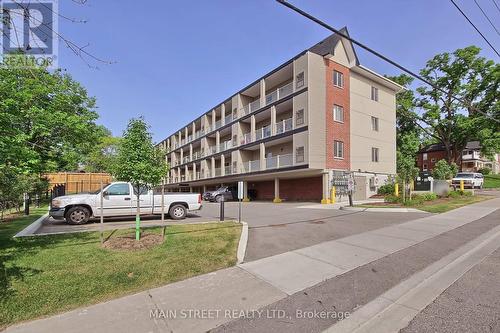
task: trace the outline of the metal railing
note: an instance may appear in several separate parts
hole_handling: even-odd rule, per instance
[[[233,119],[232,115],[228,115],[227,117],[226,115],[224,122],[225,120],[225,124],[226,124],[230,123]]]
[[[280,134],[293,129],[293,119],[291,118],[289,118],[277,123],[276,124],[276,134]]]
[[[230,175],[232,174],[231,170],[231,166],[225,166],[224,169],[225,175]]]
[[[257,130],[256,131],[256,140],[258,140],[272,136],[271,135],[271,126],[269,125]]]
[[[183,163],[187,163],[190,162],[190,158],[191,157],[187,156],[183,158]]]
[[[243,111],[243,115],[246,115],[257,110],[261,107],[260,102],[260,98],[258,98],[258,99],[244,106],[242,110]]]
[[[221,176],[221,168],[215,168],[215,177]]]
[[[252,142],[251,137],[252,137],[250,132],[248,133],[247,133],[243,135],[241,140],[240,143],[242,145]]]
[[[223,121],[219,120],[215,122],[215,125],[214,129],[217,129],[221,127],[222,126],[222,122]]]
[[[224,142],[219,145],[219,152],[221,152],[229,149],[232,148],[232,141],[230,140]]]

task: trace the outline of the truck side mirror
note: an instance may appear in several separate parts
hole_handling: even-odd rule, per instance
[[[110,194],[106,191],[103,191],[102,196],[103,194],[103,197],[107,196]]]

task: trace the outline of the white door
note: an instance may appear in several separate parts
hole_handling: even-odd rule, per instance
[[[130,188],[128,183],[117,183],[111,185],[105,189],[103,200],[103,204],[104,216],[112,216],[131,215],[132,211],[131,201]],[[96,215],[100,215],[100,211],[99,208]],[[99,207],[101,203],[97,203],[97,207]]]
[[[143,214],[151,214],[152,212],[152,196],[149,192],[148,188],[146,187],[142,187],[141,186],[139,200],[140,198],[140,213]],[[136,215],[137,207],[137,189],[133,187],[132,204],[132,213]]]

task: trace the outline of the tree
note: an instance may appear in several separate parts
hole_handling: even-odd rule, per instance
[[[454,162],[450,163],[449,164],[446,160],[442,159],[437,162],[434,167],[432,174],[433,178],[439,180],[448,180],[454,177],[458,171],[458,166]]]
[[[138,119],[131,119],[128,124],[119,147],[113,174],[119,180],[126,181],[131,183],[136,193],[136,202],[137,206],[136,215],[136,240],[140,239],[140,191],[142,187],[151,187],[159,184],[166,175],[168,171],[168,165],[165,160],[165,152],[154,145],[152,141],[152,136],[149,131],[149,127],[142,117]]]
[[[435,87],[422,86],[416,89],[420,96],[417,99],[417,106],[421,108],[421,114],[417,116],[418,124],[425,133],[438,142],[444,145],[446,152],[446,159],[448,163],[454,162],[461,166],[462,151],[470,140],[477,140],[481,142],[483,154],[489,156],[500,149],[500,123],[490,118],[500,119],[500,64],[479,56],[480,49],[474,46],[462,49],[458,49],[451,54],[447,53],[438,54],[426,63],[426,67],[419,72],[424,78],[433,83]],[[461,101],[455,100],[454,96],[458,97]]]
[[[86,161],[84,163],[85,166],[84,169],[89,172],[112,172],[114,165],[116,161],[118,149],[121,139],[120,137],[114,137],[109,134],[109,135],[102,137],[99,142],[95,147],[89,154]]]
[[[408,185],[418,174],[419,170],[415,163],[415,157],[420,145],[419,139],[416,133],[410,133],[412,132],[404,134],[401,138],[401,142],[396,153],[397,161],[397,172],[399,180],[402,182],[403,186],[402,185],[403,200],[406,201],[408,189]]]
[[[104,128],[94,123],[99,116],[95,110],[95,99],[88,96],[85,89],[69,75],[59,70],[51,73],[44,68],[17,68],[6,65],[0,65],[0,165],[16,168],[21,173],[38,174],[49,171],[74,170],[100,138],[104,133]]]

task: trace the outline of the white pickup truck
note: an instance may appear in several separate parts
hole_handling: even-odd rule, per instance
[[[101,195],[100,190],[92,193],[70,195],[57,197],[52,200],[49,215],[55,219],[65,219],[68,224],[85,224],[91,217],[101,217]],[[132,216],[136,214],[137,208],[137,198],[136,191],[130,183],[124,182],[114,182],[104,187],[103,196],[103,205],[102,209],[104,217],[126,216]],[[177,220],[184,219],[189,211],[200,210],[202,207],[200,194],[192,193],[165,193],[164,198],[164,212],[168,214],[171,218]],[[156,193],[153,189],[143,188],[140,194],[140,213],[146,215],[157,214],[161,214],[162,210],[161,203],[161,193]]]

